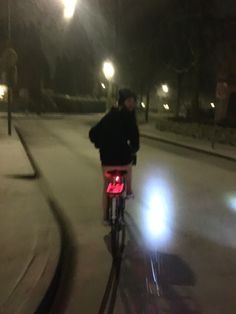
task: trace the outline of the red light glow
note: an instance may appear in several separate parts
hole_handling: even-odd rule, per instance
[[[115,184],[110,183],[107,188],[107,193],[112,194],[121,194],[124,190],[124,184],[117,183]]]

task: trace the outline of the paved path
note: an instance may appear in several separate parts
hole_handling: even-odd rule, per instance
[[[235,314],[236,304],[235,298],[236,260],[235,229],[236,196],[235,177],[236,164],[232,162],[152,140],[143,139],[137,166],[134,170],[134,188],[136,195],[135,201],[127,203],[129,236],[122,269],[115,314],[134,313],[136,305],[141,308],[153,303],[157,306],[160,313],[180,313]],[[59,119],[46,118],[36,119],[21,119],[17,122],[53,196],[63,212],[74,239],[71,248],[75,261],[61,296],[61,313],[97,313],[103,295],[111,264],[111,259],[103,238],[110,232],[101,225],[101,216],[100,195],[102,187],[101,174],[97,152],[89,142],[87,136],[90,125],[96,120],[96,116],[70,116]],[[161,296],[147,294],[146,280],[150,274],[150,261],[157,261],[159,279],[161,283]]]
[[[60,239],[59,230],[50,209],[41,192],[37,183],[34,178],[34,172],[18,137],[14,130],[11,138],[6,135],[6,120],[2,118],[0,120],[0,253],[0,313],[5,314],[9,314],[20,313],[25,314],[34,313],[45,294],[52,279],[60,252]]]

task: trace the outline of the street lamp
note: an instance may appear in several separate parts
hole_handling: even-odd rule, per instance
[[[109,82],[114,76],[115,72],[115,71],[114,67],[112,63],[113,62],[107,61],[106,60],[103,64],[103,71],[104,75]]]
[[[107,110],[109,110],[111,104],[112,90],[112,80],[115,74],[115,69],[113,63],[109,61],[105,61],[103,64],[103,73],[108,82],[108,86],[107,101]]]
[[[0,85],[0,101],[4,100],[6,97],[8,90],[7,86],[5,85]]]
[[[7,71],[7,81],[8,89],[7,87],[8,95],[8,115],[8,135],[12,136],[12,103],[11,105],[12,99],[12,92],[9,80],[10,76],[10,68],[8,68]],[[7,29],[8,35],[7,33],[8,41],[8,48],[10,48],[11,44],[12,35],[11,16],[11,8],[12,4],[11,0],[8,0],[7,3],[7,19],[8,19],[7,23],[8,25]]]
[[[164,104],[163,106],[165,110],[169,111],[170,109],[169,105],[168,104]]]
[[[67,19],[71,19],[74,15],[77,2],[77,0],[63,0],[64,10],[64,18]]]
[[[163,84],[162,87],[162,91],[167,94],[169,92],[169,88],[167,84]]]

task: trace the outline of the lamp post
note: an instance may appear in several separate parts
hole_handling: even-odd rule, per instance
[[[104,75],[108,82],[107,102],[107,110],[109,110],[111,106],[112,90],[112,80],[115,74],[115,70],[113,65],[112,62],[108,61],[105,61],[103,64],[103,71]]]
[[[11,0],[8,0],[7,4],[8,18],[8,39],[10,42],[11,38]]]
[[[8,89],[8,135],[11,136],[12,134],[12,116],[11,111],[12,111],[11,107],[12,101],[12,93],[10,81],[10,68],[8,68],[7,71],[7,81]],[[11,37],[11,0],[8,0],[7,4],[8,20],[7,25],[8,23],[8,43],[10,49]]]
[[[8,16],[7,25],[8,25],[7,30],[7,37],[8,41],[7,46],[2,56],[3,64],[4,65],[5,79],[8,89],[8,135],[10,135],[11,137],[12,131],[12,109],[13,89],[17,83],[17,63],[18,57],[16,52],[12,47],[12,31],[11,16],[12,2],[11,0],[7,0],[7,18]]]

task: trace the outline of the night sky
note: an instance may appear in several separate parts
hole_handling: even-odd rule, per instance
[[[178,5],[182,1],[166,0],[150,0],[146,2],[141,0],[112,1],[110,0],[89,0],[85,1],[79,0],[75,16],[73,20],[69,23],[65,23],[61,15],[60,6],[54,4],[57,9],[57,18],[53,20],[57,27],[42,27],[42,40],[45,52],[53,67],[55,58],[58,52],[71,56],[83,53],[89,53],[89,49],[93,50],[97,64],[101,64],[104,59],[109,58],[113,59],[117,66],[117,73],[116,80],[120,80],[126,84],[125,77],[130,65],[124,65],[127,59],[132,59],[132,55],[139,52],[136,50],[131,50],[138,44],[141,55],[146,52],[143,49],[143,41],[148,43],[159,36],[156,21],[166,16],[167,20],[172,18],[175,13],[175,8],[179,9]],[[236,17],[236,2],[232,0],[225,1],[217,0],[212,0],[207,3],[209,12],[213,17],[226,19],[229,17]],[[199,0],[191,0],[195,4],[199,4]],[[146,70],[148,74],[151,69],[147,66]],[[122,54],[116,60],[116,58],[120,51]],[[119,68],[118,60],[121,63]],[[53,10],[52,6],[49,10]]]
[[[30,0],[14,0],[12,7],[12,21],[13,25],[34,23],[38,28],[40,32],[42,41],[42,46],[51,66],[53,66],[57,55],[65,54],[72,57],[82,50],[92,48],[96,57],[99,62],[108,56],[112,56],[115,49],[115,32],[120,32],[120,43],[122,43],[124,33],[131,42],[133,36],[138,36],[136,30],[140,31],[140,37],[143,26],[144,16],[151,15],[150,23],[161,16],[169,16],[174,0],[150,0],[146,2],[140,0],[136,1],[132,0],[121,1],[101,0],[94,0],[78,1],[76,12],[72,21],[68,22],[63,19],[63,8],[61,0],[42,0],[38,1]],[[211,9],[211,14],[221,18],[236,17],[236,2],[232,0],[223,1],[219,0],[214,0],[215,5]],[[0,11],[0,18],[2,21],[6,20],[6,9]],[[0,0],[2,8],[6,7],[6,0]],[[150,36],[155,36],[155,30]]]

